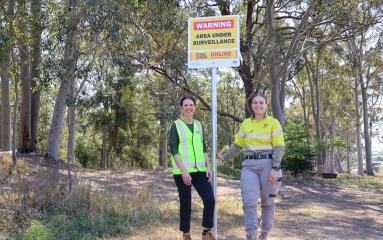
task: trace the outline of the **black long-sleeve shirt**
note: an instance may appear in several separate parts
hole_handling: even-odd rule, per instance
[[[177,128],[174,122],[173,122],[170,128],[169,133],[169,145],[171,153],[173,156],[177,154],[179,154],[178,149],[179,142],[180,142],[177,130]],[[203,127],[202,125],[203,133],[203,149],[204,153],[207,153],[207,148],[205,142],[205,132]],[[187,125],[191,132],[193,132],[194,125],[185,123]]]

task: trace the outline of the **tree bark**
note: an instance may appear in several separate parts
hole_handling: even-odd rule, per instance
[[[280,99],[280,82],[278,76],[277,61],[278,55],[277,51],[279,49],[276,42],[275,19],[274,21],[274,0],[268,0],[266,4],[266,13],[267,27],[269,44],[268,48],[269,52],[269,69],[272,87],[272,91],[271,102],[273,114],[275,118],[277,118],[282,126],[284,125],[284,117]]]
[[[368,111],[367,100],[368,96],[367,95],[367,91],[363,83],[364,82],[360,82],[361,84],[362,99],[363,113],[364,136],[365,144],[366,161],[366,165],[367,175],[374,176],[374,174],[372,166],[372,160],[371,141],[369,131],[369,124]],[[360,80],[360,81],[364,81],[362,80],[364,79]]]
[[[40,77],[41,50],[41,35],[42,31],[41,20],[41,0],[32,0],[31,5],[31,10],[33,18],[32,25],[32,31],[31,35],[32,39],[31,60],[31,85],[32,89],[31,104],[31,133],[32,149],[34,152],[38,152],[38,129],[40,106],[40,92],[37,88]]]
[[[1,142],[1,148],[0,146],[1,151],[9,151],[10,149],[10,101],[9,76],[8,74],[10,66],[10,59],[8,56],[7,58],[1,69],[0,78],[1,76],[1,139],[0,144]]]
[[[354,80],[354,97],[355,103],[354,101],[355,107],[355,126],[356,144],[357,154],[358,170],[358,174],[360,175],[364,175],[363,167],[362,150],[361,140],[360,121],[359,101],[358,86],[358,82],[356,78]]]
[[[0,134],[1,132],[0,143],[0,147],[1,151],[9,151],[11,147],[10,134],[11,129],[10,122],[10,91],[9,76],[9,72],[11,65],[11,53],[14,45],[13,41],[8,41],[6,46],[4,50],[4,57],[1,61],[0,69],[1,87],[1,115],[0,119],[1,123],[1,127]],[[9,26],[13,26],[14,10],[14,0],[9,0],[8,7],[6,16],[6,20]],[[13,33],[13,29],[7,28],[5,33],[8,37],[8,39],[12,39]]]
[[[335,152],[335,156],[338,166],[338,173],[343,173],[343,169],[342,167],[341,160],[339,152],[339,149],[336,154]]]
[[[61,81],[58,94],[56,100],[50,129],[48,137],[48,141],[47,148],[45,156],[47,160],[51,160],[56,161],[60,159],[59,150],[60,150],[61,138],[64,126],[64,118],[66,110],[66,99],[68,96],[68,88],[71,82],[75,80],[74,70],[75,71],[74,47],[76,39],[76,32],[78,20],[78,16],[76,16],[77,8],[77,0],[68,0],[67,10],[68,18],[70,19],[67,27],[66,34],[67,35],[66,40],[64,53],[65,75]]]
[[[67,151],[67,158],[68,164],[72,163],[74,158],[74,146],[75,142],[76,114],[76,107],[75,86],[75,78],[74,76],[70,76],[69,80],[70,78],[68,89],[68,94],[66,99],[66,103],[68,106],[68,113],[67,117],[68,121],[68,132]],[[72,70],[70,74],[74,73]]]
[[[369,79],[368,78],[366,84],[363,77],[363,60],[364,56],[363,51],[363,45],[366,41],[364,33],[362,31],[360,38],[360,44],[358,47],[354,37],[353,42],[353,53],[356,61],[358,77],[359,84],[361,89],[362,103],[362,111],[364,131],[363,133],[364,135],[365,150],[367,175],[374,175],[372,166],[372,162],[371,141],[369,131],[369,125],[368,108],[367,103],[368,99],[367,92],[368,83]]]
[[[101,164],[103,169],[107,169],[108,165],[108,153],[107,142],[108,130],[108,126],[106,123],[103,127],[102,144],[102,153]]]
[[[319,69],[320,55],[317,56],[315,64],[315,68],[311,65],[308,58],[306,54],[304,55],[305,63],[305,67],[308,77],[311,94],[311,99],[312,111],[315,124],[316,128],[315,127],[317,141],[319,148],[318,147],[317,162],[318,170],[322,172],[322,168],[325,162],[326,157],[325,151],[322,147],[323,138],[322,136],[320,116],[321,112],[320,103],[320,86]]]
[[[350,164],[350,153],[349,138],[348,132],[346,132],[346,137],[345,135],[346,141],[346,152],[347,168],[347,173],[351,174],[349,173],[351,173]]]
[[[18,82],[16,78],[15,85],[15,94],[16,96],[13,109],[13,113],[12,130],[12,153],[13,167],[17,166],[16,165],[17,158],[16,153],[16,130],[17,112],[19,99],[18,86]]]
[[[20,118],[20,124],[18,141],[18,152],[23,153],[28,153],[32,151],[31,136],[31,85],[29,69],[30,64],[29,61],[29,49],[27,43],[27,26],[25,20],[19,17],[18,20],[18,24],[20,28],[21,34],[17,35],[17,40],[19,51],[21,88],[21,95]],[[18,0],[18,6],[17,11],[19,16],[27,16],[26,4],[24,0]]]
[[[167,144],[168,146],[168,133],[167,135],[168,129],[168,120],[165,116],[161,116],[160,121],[160,133],[159,152],[159,162],[160,166],[165,168],[167,167],[168,157]]]

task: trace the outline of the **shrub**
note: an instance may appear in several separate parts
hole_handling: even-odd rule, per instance
[[[51,239],[51,236],[48,228],[43,225],[40,221],[36,220],[32,220],[30,225],[21,238],[23,240],[46,240]]]
[[[99,166],[100,162],[100,152],[97,146],[93,145],[89,142],[81,141],[76,141],[75,150],[75,156],[79,163],[85,168],[96,168]]]
[[[314,166],[313,164],[314,160],[314,156],[313,147],[308,143],[306,134],[304,124],[296,121],[294,122],[286,123],[284,132],[285,138],[286,148],[286,152],[284,156],[284,160],[282,162],[282,168],[286,170],[292,171],[294,175],[305,172],[312,171]]]

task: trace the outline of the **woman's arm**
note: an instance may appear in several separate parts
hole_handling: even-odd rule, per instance
[[[222,154],[220,154],[220,158],[223,160],[225,160],[230,158],[234,158],[236,156],[240,153],[241,147],[240,147],[234,143],[233,143],[227,151],[226,151]]]

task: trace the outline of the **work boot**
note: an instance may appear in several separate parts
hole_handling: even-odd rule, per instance
[[[215,239],[211,231],[211,230],[207,231],[206,233],[202,233],[202,240],[215,240]]]
[[[258,235],[258,240],[267,240],[267,238],[268,232],[263,230],[261,230],[259,237]]]
[[[246,235],[246,240],[256,240],[256,232],[248,232]]]
[[[183,233],[183,240],[191,240],[191,234],[189,233]]]

